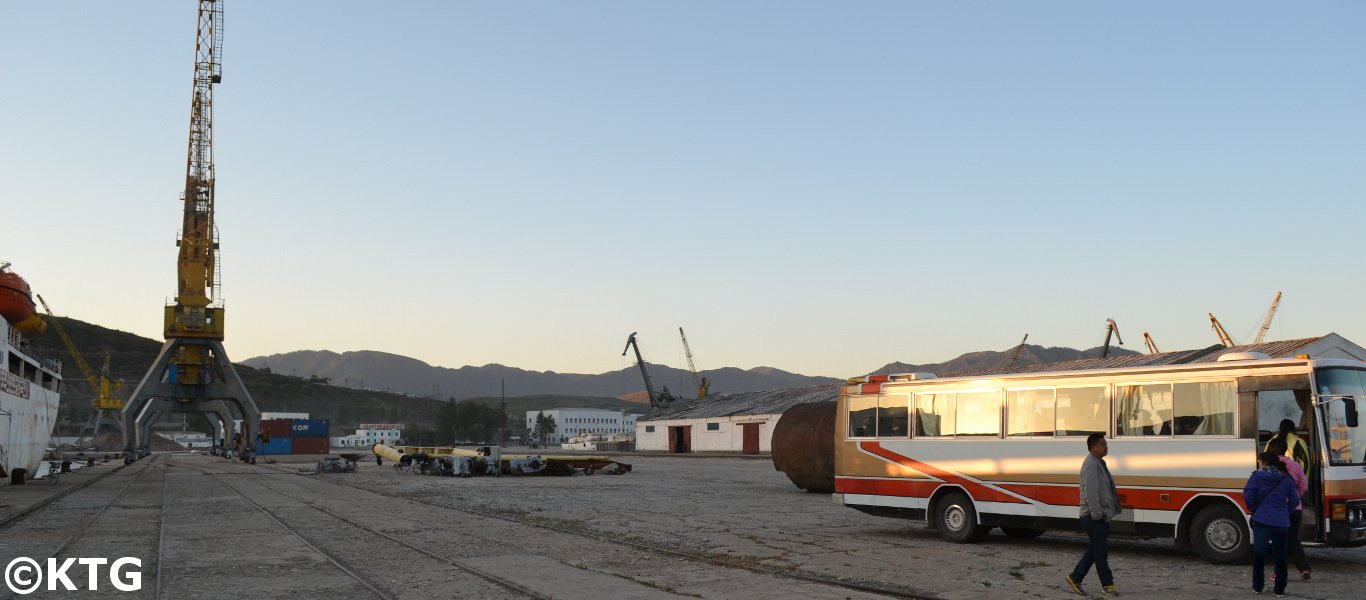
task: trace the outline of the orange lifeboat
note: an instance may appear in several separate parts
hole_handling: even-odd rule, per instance
[[[8,263],[0,263],[0,314],[15,328],[31,333],[38,333],[45,329],[46,324],[36,312],[36,307],[31,295],[31,288],[24,278],[8,269]]]

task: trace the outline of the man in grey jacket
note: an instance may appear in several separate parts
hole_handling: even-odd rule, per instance
[[[1107,596],[1117,595],[1112,572],[1108,563],[1108,538],[1111,520],[1122,512],[1120,501],[1114,481],[1104,460],[1108,452],[1108,444],[1103,433],[1094,433],[1087,437],[1088,454],[1083,462],[1080,472],[1080,522],[1089,539],[1088,548],[1065,581],[1076,594],[1085,595],[1081,587],[1081,582],[1094,564],[1102,586],[1102,593]]]

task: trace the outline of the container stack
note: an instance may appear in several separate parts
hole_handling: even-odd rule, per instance
[[[310,419],[270,419],[260,421],[261,443],[257,454],[262,455],[317,454],[327,454],[329,450],[329,424],[328,420]]]
[[[319,454],[326,455],[329,451],[329,424],[327,420],[307,419],[293,419],[292,424],[292,454]]]

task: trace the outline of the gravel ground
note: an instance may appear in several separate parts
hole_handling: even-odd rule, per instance
[[[415,475],[363,462],[358,473],[307,476],[316,459],[294,456],[254,467],[203,455],[157,454],[0,529],[0,562],[23,556],[43,559],[66,542],[58,556],[142,557],[143,591],[114,594],[106,582],[99,592],[36,592],[31,598],[97,597],[154,598],[159,574],[162,598],[517,598],[875,598],[875,594],[738,568],[745,566],[859,582],[929,598],[1075,598],[1061,581],[1085,547],[1081,535],[1052,533],[1028,541],[996,535],[977,545],[945,543],[918,523],[869,516],[833,503],[827,495],[801,493],[766,460],[730,457],[615,456],[635,468],[627,475],[447,478]],[[1112,564],[1123,596],[1177,599],[1238,598],[1251,596],[1249,567],[1214,567],[1187,553],[1174,551],[1170,540],[1119,540],[1112,541]],[[1291,583],[1289,596],[1303,598],[1357,598],[1366,582],[1366,549],[1308,548],[1315,569],[1312,583]],[[0,518],[113,467],[102,466],[63,476],[57,485],[0,487]],[[688,559],[669,552],[709,557],[711,561]]]

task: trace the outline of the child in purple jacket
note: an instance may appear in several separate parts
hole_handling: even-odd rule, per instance
[[[1252,473],[1244,489],[1244,502],[1252,512],[1253,545],[1254,549],[1253,562],[1252,588],[1255,593],[1261,593],[1264,588],[1264,568],[1269,540],[1275,567],[1274,591],[1277,597],[1284,597],[1287,580],[1287,542],[1292,511],[1301,501],[1294,481],[1287,473],[1278,456],[1270,452],[1264,452],[1258,455],[1258,469]]]

